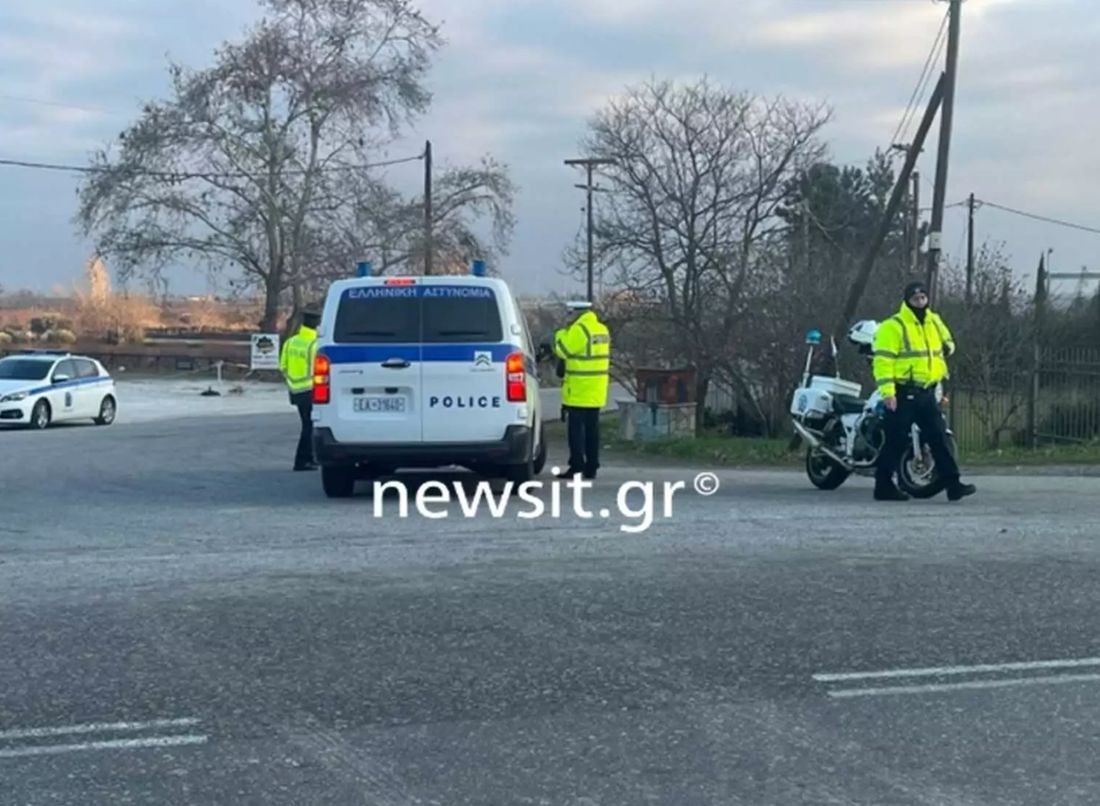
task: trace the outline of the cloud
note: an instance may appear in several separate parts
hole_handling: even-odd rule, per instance
[[[391,149],[393,157],[417,152],[431,138],[437,165],[472,162],[488,151],[509,164],[520,189],[516,212],[520,221],[512,251],[517,283],[535,282],[532,268],[553,265],[580,222],[577,176],[561,162],[576,155],[590,116],[628,86],[654,77],[692,81],[704,74],[738,89],[833,105],[835,121],[823,132],[835,159],[863,165],[876,147],[888,146],[946,11],[946,4],[921,0],[528,0],[413,0],[431,21],[441,22],[447,45],[437,57],[428,81],[436,99],[428,115]],[[1095,0],[966,0],[963,6],[961,61],[948,196],[955,201],[972,191],[1004,203],[1086,223],[1100,221],[1100,205],[1082,178],[1100,172],[1100,159],[1089,138],[1100,123],[1100,91],[1093,78],[1100,15]],[[0,12],[0,93],[94,108],[88,111],[12,103],[0,103],[0,150],[34,157],[81,153],[111,137],[126,117],[107,113],[131,107],[131,99],[164,91],[164,52],[195,66],[204,63],[222,39],[234,37],[260,12],[255,0],[99,0],[93,14],[86,0],[53,0]],[[1005,215],[982,210],[983,235],[1023,238],[1013,251],[1036,254],[1029,239],[1048,238],[1067,256],[1062,231],[1037,224],[1034,232]],[[411,192],[420,192],[417,164],[392,168],[392,179]],[[927,180],[935,174],[936,121],[918,167]],[[68,216],[70,192],[55,203]],[[907,134],[911,137],[924,107],[921,103]]]

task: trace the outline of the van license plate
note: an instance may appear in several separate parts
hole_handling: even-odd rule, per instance
[[[389,396],[375,396],[373,397],[358,397],[353,400],[354,411],[359,412],[392,412],[401,413],[405,412],[406,400],[404,397]]]

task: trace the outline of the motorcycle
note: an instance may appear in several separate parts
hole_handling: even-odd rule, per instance
[[[806,445],[806,472],[812,484],[823,490],[836,490],[853,474],[873,477],[879,456],[885,444],[885,403],[877,388],[867,399],[863,398],[861,384],[836,377],[811,374],[815,349],[821,342],[821,332],[812,329],[805,338],[809,348],[801,384],[792,395],[790,410],[794,429]],[[897,470],[898,486],[913,498],[930,498],[942,491],[943,483],[937,474],[931,450],[915,423],[911,429],[909,442],[899,461]],[[870,362],[873,354],[873,337],[877,322],[863,321],[849,329],[849,339]],[[937,384],[936,393],[951,455],[956,455],[956,442],[943,411],[947,399],[941,384]],[[834,362],[837,355],[836,341],[830,338]]]

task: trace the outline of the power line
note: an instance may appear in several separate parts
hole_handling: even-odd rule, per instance
[[[1096,234],[1100,234],[1100,228],[1091,227],[1020,210],[1004,206],[981,199],[974,200],[981,205],[988,206],[1017,215],[1047,223]]]
[[[900,134],[907,129],[925,91],[932,74],[930,68],[941,47],[949,16],[948,12],[943,19],[937,36],[929,52],[925,63],[901,120],[890,141],[892,143],[896,143]]]
[[[104,113],[107,114],[123,114],[122,112],[101,107],[79,105],[34,98],[4,94],[0,94],[0,101],[8,101],[66,109]]]
[[[182,171],[162,171],[138,169],[132,170],[91,166],[85,166],[6,159],[0,159],[0,166],[52,171],[73,172],[87,174],[104,173],[113,170],[122,170],[133,175],[179,181],[189,179],[262,178],[268,175],[263,172],[252,173],[246,172],[204,172]],[[333,171],[358,171],[424,160],[425,153],[414,156],[357,165],[345,165],[320,169],[322,172]],[[289,169],[281,172],[283,174],[305,174],[309,172],[304,169]]]

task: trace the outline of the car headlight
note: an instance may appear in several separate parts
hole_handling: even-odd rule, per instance
[[[9,402],[15,402],[23,400],[27,397],[27,392],[16,392],[0,397],[0,403]]]

